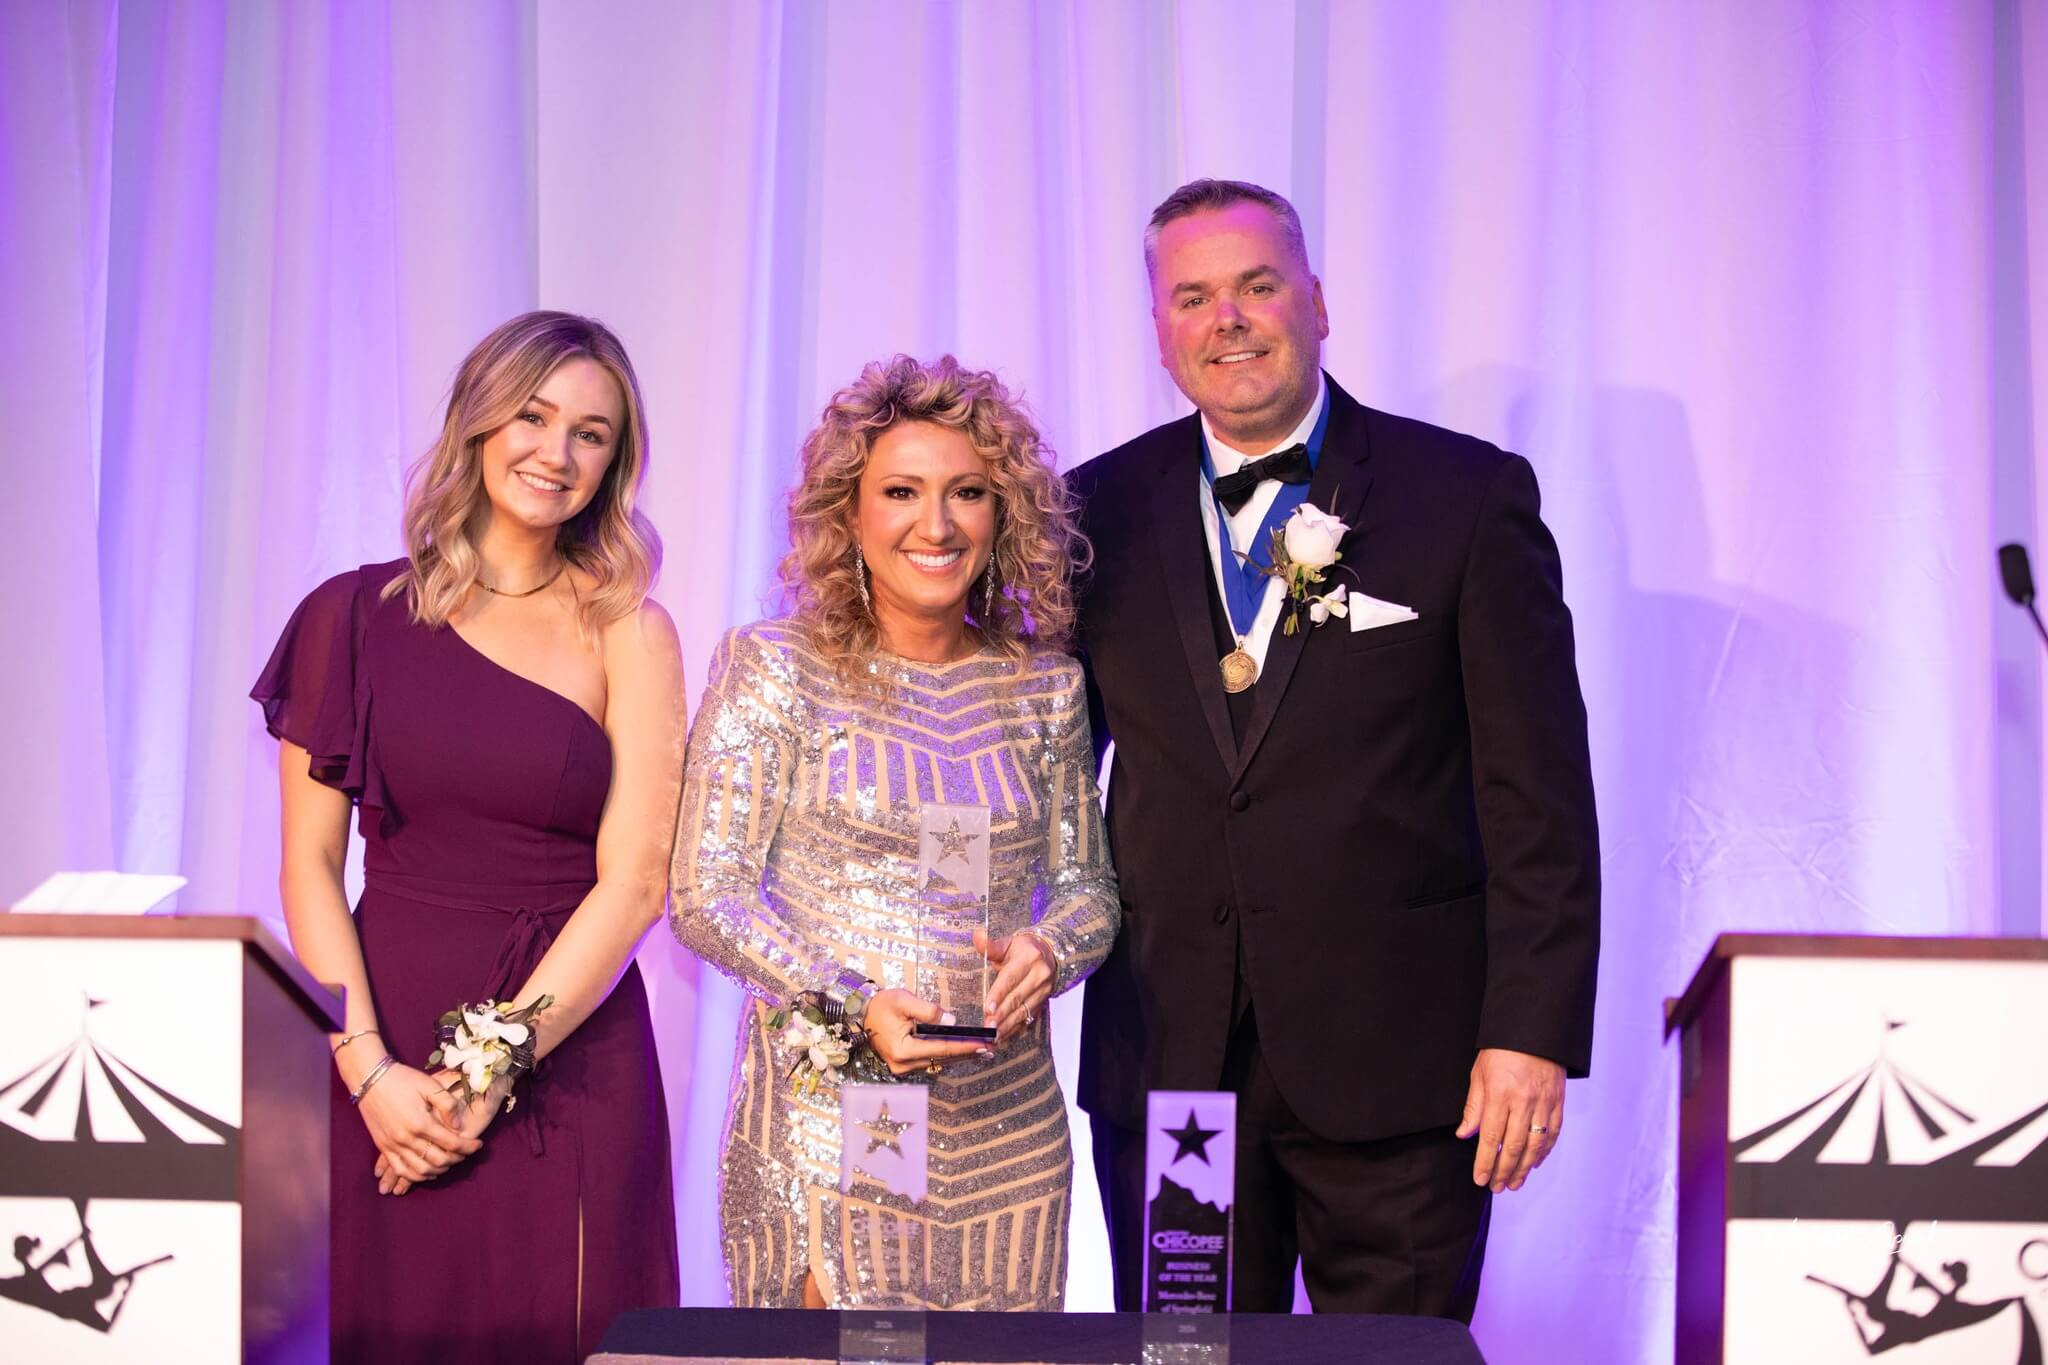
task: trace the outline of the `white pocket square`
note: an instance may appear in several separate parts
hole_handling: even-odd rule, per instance
[[[1355,633],[1397,623],[1419,619],[1419,614],[1408,607],[1354,592],[1349,594],[1347,598],[1349,630]]]

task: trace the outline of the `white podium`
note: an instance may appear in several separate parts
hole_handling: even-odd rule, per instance
[[[328,1032],[340,1025],[339,993],[317,984],[253,917],[0,914],[0,1317],[0,1355],[21,1361],[325,1361],[328,1347]]]
[[[2048,1328],[2048,941],[1733,934],[1719,938],[1680,999],[1667,1002],[1667,1033],[1680,1035],[1677,1363],[1792,1361],[1805,1365],[1864,1362],[1880,1354],[1893,1365],[1974,1362],[2038,1365]]]

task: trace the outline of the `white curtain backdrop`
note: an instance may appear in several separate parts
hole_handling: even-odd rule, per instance
[[[492,324],[535,305],[595,313],[621,332],[646,384],[654,441],[649,510],[669,543],[659,595],[682,623],[694,694],[716,633],[762,612],[796,445],[826,396],[871,357],[951,351],[1021,386],[1068,466],[1185,410],[1155,358],[1138,246],[1151,205],[1193,175],[1244,177],[1286,192],[1300,208],[1333,321],[1327,365],[1363,401],[1493,438],[1533,460],[1562,549],[1592,727],[1609,889],[1595,1076],[1571,1089],[1567,1139],[1526,1191],[1499,1200],[1478,1329],[1490,1361],[1636,1363],[1670,1358],[1675,1064],[1660,1038],[1660,1005],[1725,929],[2026,935],[2041,932],[2042,696],[2038,642],[1997,590],[1992,547],[2045,524],[2039,407],[2048,369],[2048,14],[2007,3],[1716,4],[1158,0],[701,4],[0,0],[0,400],[8,414],[0,561],[12,653],[0,683],[0,898],[60,865],[187,873],[186,910],[277,913],[275,754],[245,693],[294,602],[329,573],[397,554],[401,470],[426,445],[456,361]],[[712,1189],[737,994],[659,936],[644,946],[672,1111],[686,1302],[723,1303]],[[1069,1306],[1107,1307],[1105,1256],[1082,1130]],[[1056,1012],[1066,1077],[1079,1009]]]

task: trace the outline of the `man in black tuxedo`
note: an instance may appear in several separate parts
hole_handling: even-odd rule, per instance
[[[1080,629],[1098,740],[1115,742],[1108,823],[1124,901],[1123,934],[1087,988],[1079,1077],[1112,1239],[1118,1308],[1139,1308],[1147,1091],[1229,1089],[1238,1096],[1235,1310],[1289,1311],[1296,1257],[1317,1310],[1472,1316],[1492,1194],[1519,1188],[1559,1140],[1566,1078],[1589,1068],[1598,933],[1599,865],[1586,727],[1559,562],[1528,462],[1482,441],[1362,407],[1319,369],[1328,318],[1293,207],[1260,186],[1204,179],[1179,189],[1155,211],[1145,238],[1161,361],[1198,409],[1072,471],[1096,565],[1080,589]],[[1239,559],[1261,559],[1289,514],[1342,520],[1341,560],[1312,591],[1345,598],[1312,613]]]

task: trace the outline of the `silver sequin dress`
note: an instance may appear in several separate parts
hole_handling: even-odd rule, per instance
[[[1073,1163],[1065,1107],[1050,1048],[1049,1010],[989,1058],[950,1061],[941,1076],[900,1083],[929,1085],[929,1198],[914,1204],[864,1184],[841,1196],[838,1088],[829,1084],[800,1099],[784,1078],[793,1059],[766,1021],[773,1009],[806,989],[824,989],[848,966],[886,986],[917,988],[919,807],[925,802],[990,806],[990,915],[1028,916],[1057,959],[1055,995],[1077,984],[1103,960],[1118,930],[1118,898],[1098,802],[1080,666],[1069,657],[1042,652],[1018,663],[987,651],[951,665],[924,665],[885,656],[869,666],[879,688],[847,686],[787,622],[765,621],[728,632],[715,653],[705,697],[692,726],[672,879],[672,925],[680,941],[745,988],[720,1171],[720,1220],[729,1285],[735,1306],[799,1307],[807,1268],[830,1305],[1057,1311],[1063,1307]]]

